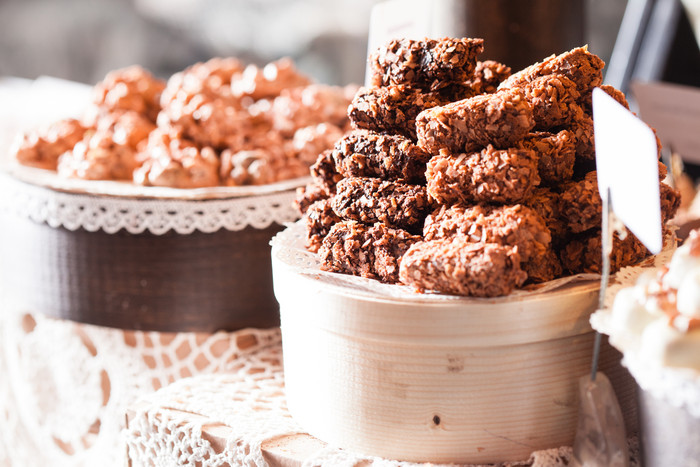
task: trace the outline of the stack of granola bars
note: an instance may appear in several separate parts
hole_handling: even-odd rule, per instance
[[[550,57],[513,75],[505,64],[476,60],[483,49],[482,39],[447,39],[435,40],[393,40],[370,57],[372,85],[358,90],[348,112],[355,131],[338,140],[333,149],[323,152],[312,167],[313,182],[300,194],[299,205],[307,221],[309,249],[320,254],[325,270],[373,278],[390,283],[401,282],[416,288],[470,296],[501,296],[524,284],[545,282],[568,274],[600,271],[600,235],[601,201],[597,190],[591,97],[593,87],[599,87],[627,107],[624,95],[610,86],[601,86],[603,61],[584,47]],[[614,240],[613,269],[638,262],[650,253],[632,234]],[[679,203],[679,193],[660,182],[664,221],[673,217]]]

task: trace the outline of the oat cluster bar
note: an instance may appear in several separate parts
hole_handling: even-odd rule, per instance
[[[533,150],[516,148],[500,150],[489,145],[480,151],[469,154],[452,155],[448,151],[442,150],[428,162],[426,171],[427,189],[432,198],[441,204],[468,203],[514,203],[521,202],[529,197],[539,182],[537,154]]]
[[[426,162],[431,158],[428,154],[408,139],[399,135],[392,135],[369,132],[355,132],[347,135],[336,142],[332,154],[336,172],[345,177],[374,177],[389,180],[403,180],[407,182],[421,183],[425,180]]]
[[[470,243],[463,237],[456,236],[452,238],[420,242],[412,245],[402,257],[400,269],[400,278],[402,282],[421,291],[434,290],[452,294],[482,297],[491,297],[507,295],[526,281],[527,275],[520,267],[520,258],[515,248],[489,243]]]
[[[570,274],[600,271],[601,200],[598,192],[591,101],[592,89],[598,86],[626,107],[625,95],[610,86],[601,86],[603,61],[583,47],[548,58],[512,75],[508,66],[489,60],[477,61],[484,45],[481,39],[393,40],[370,56],[371,85],[360,89],[347,110],[354,131],[338,140],[332,150],[321,154],[312,168],[312,180],[297,204],[307,211],[308,249],[321,252],[323,270],[363,276],[391,283],[398,281],[416,290],[484,297],[503,296],[524,285],[542,283]],[[613,269],[633,264],[650,254],[632,234],[614,240]],[[660,187],[663,218],[669,220],[678,208],[679,193],[661,182]]]
[[[427,39],[415,41],[407,39],[393,40],[370,55],[369,62],[372,76],[371,81],[374,86],[384,86],[394,84],[407,84],[429,90],[439,89],[444,83],[455,82],[465,82],[473,77],[476,66],[476,58],[484,50],[483,39],[457,38],[445,38],[439,40]]]
[[[410,234],[403,230],[390,228],[381,223],[369,225],[354,221],[340,221],[333,226],[323,240],[319,253],[322,260],[322,269],[334,272],[340,272],[370,278],[378,278],[384,282],[393,283],[398,282],[399,274],[399,260],[411,245],[420,240],[419,236]]]

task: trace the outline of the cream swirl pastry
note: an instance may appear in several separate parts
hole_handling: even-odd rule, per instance
[[[636,349],[640,358],[654,364],[672,367],[687,368],[700,371],[700,230],[692,231],[686,242],[676,250],[668,266],[654,273],[648,273],[641,276],[635,286],[623,289],[617,295],[614,302],[611,319],[611,339],[627,349]]]

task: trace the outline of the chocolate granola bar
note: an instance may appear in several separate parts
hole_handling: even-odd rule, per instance
[[[500,148],[510,147],[516,142],[526,136],[535,125],[531,106],[520,89],[509,89],[492,94],[486,94],[426,110],[420,113],[416,119],[418,144],[427,151],[436,154],[442,149],[447,149],[453,152],[469,152],[491,145]]]
[[[623,106],[627,109],[629,109],[629,104],[624,93],[610,85],[600,85],[599,88],[605,92]],[[592,116],[592,89],[591,92],[585,95],[581,103],[580,103],[586,113]]]
[[[323,188],[327,195],[329,196],[335,193],[337,182],[343,178],[336,170],[331,148],[322,152],[318,157],[315,163],[311,165],[310,170],[311,175],[315,183]]]
[[[425,240],[433,240],[461,236],[466,237],[469,243],[492,243],[516,247],[523,261],[527,261],[545,251],[551,242],[551,236],[545,222],[540,215],[532,209],[524,205],[498,206],[485,206],[481,205],[471,206],[455,205],[450,207],[442,206],[427,217],[425,223],[423,232]]]
[[[410,231],[418,231],[422,228],[423,222],[431,207],[425,187],[398,182],[386,181],[375,178],[353,177],[341,180],[336,187],[337,192],[332,201],[334,211],[342,218],[348,220],[353,220],[366,224],[381,222],[388,226],[400,228]]]
[[[473,76],[476,65],[476,58],[483,50],[483,39],[455,38],[444,38],[437,40],[429,39],[419,40],[401,39],[393,40],[370,55],[369,62],[372,75],[371,81],[374,86],[384,86],[392,84],[406,84],[429,90],[438,89],[451,82],[465,82]]]
[[[660,199],[660,203],[662,222],[665,223],[674,218],[680,206],[681,200],[681,196],[680,191],[663,182],[659,183]]]
[[[313,252],[317,252],[321,246],[323,240],[328,234],[333,226],[341,220],[335,213],[332,208],[330,199],[326,198],[318,201],[309,206],[307,210],[304,219],[307,229],[307,249]]]
[[[313,180],[304,187],[300,187],[296,189],[295,199],[294,199],[293,204],[299,214],[304,215],[310,206],[316,202],[329,198],[329,195],[326,191],[325,187],[320,184],[315,180]]]
[[[442,204],[467,203],[517,203],[529,197],[540,181],[538,174],[538,159],[534,151],[527,149],[518,149],[514,148],[499,150],[489,145],[480,152],[453,155],[444,150],[428,162],[426,174],[428,192],[433,199]]]
[[[370,132],[355,132],[347,135],[336,142],[332,155],[337,172],[346,177],[373,177],[391,180],[401,179],[410,183],[422,183],[425,179],[425,165],[430,156],[408,139],[398,135],[389,135]]]
[[[560,257],[564,270],[571,274],[586,273],[602,273],[602,242],[600,229],[594,229],[578,235],[570,239],[560,252]],[[616,232],[613,237],[613,245],[610,257],[611,273],[616,272],[623,267],[636,264],[650,254],[644,245],[630,232],[626,229],[626,235],[623,240]]]
[[[526,98],[533,108],[533,117],[535,121],[535,128],[539,130],[547,130],[564,125],[571,121],[579,107],[577,103],[580,96],[575,83],[565,76],[554,74],[539,77],[523,86]]]
[[[421,291],[432,290],[452,294],[482,297],[491,297],[507,295],[526,280],[527,275],[520,267],[521,260],[517,251],[513,248],[496,244],[478,243],[470,243],[466,237],[458,236],[453,238],[419,242],[410,247],[401,260],[399,277],[402,283],[409,285]]]
[[[549,230],[552,238],[552,245],[557,247],[565,240],[567,233],[567,228],[566,223],[560,218],[560,195],[548,188],[544,187],[537,187],[531,196],[522,203],[531,208],[541,216]]]
[[[587,174],[583,180],[569,183],[560,196],[560,216],[566,222],[567,228],[570,232],[578,233],[595,228],[599,228],[601,223],[602,209],[602,201],[600,197],[596,171],[592,171]]]
[[[581,95],[585,95],[592,89],[602,83],[602,70],[605,64],[598,56],[587,51],[587,47],[580,47],[558,55],[553,55],[540,62],[534,64],[512,75],[501,84],[500,88],[510,88],[524,85],[542,76],[554,74],[564,75],[575,83],[578,91]]]
[[[563,269],[560,259],[552,248],[548,248],[534,256],[528,261],[523,261],[520,266],[526,273],[528,277],[528,282],[535,283],[543,283],[561,277]]]
[[[440,93],[433,92],[427,93],[419,89],[405,85],[388,85],[390,86],[361,88],[355,96],[348,109],[348,115],[354,127],[379,132],[395,133],[416,140],[415,118],[423,110],[450,102]]]
[[[511,68],[499,62],[491,60],[486,60],[477,62],[473,78],[467,82],[475,89],[477,94],[484,93],[495,93],[501,83],[511,75]]]
[[[557,133],[541,132],[537,132],[531,133],[521,141],[517,143],[517,147],[533,150],[538,155],[538,173],[543,185],[556,186],[563,182],[571,179],[573,175],[576,152],[576,143],[573,134],[568,130],[562,130]]]
[[[580,107],[579,110],[575,111],[571,122],[568,128],[574,136],[576,143],[576,155],[577,159],[588,160],[595,161],[595,150],[594,129],[593,118],[588,114],[583,111]]]
[[[391,283],[399,282],[399,260],[412,244],[420,241],[420,237],[399,229],[390,228],[380,223],[369,226],[353,221],[342,221],[334,225],[324,239],[319,250],[319,255],[322,261],[321,270],[378,279],[384,282]]]

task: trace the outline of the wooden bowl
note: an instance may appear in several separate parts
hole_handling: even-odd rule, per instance
[[[315,270],[311,261],[301,269],[284,234],[273,239],[273,272],[275,293],[280,305],[287,404],[292,415],[309,433],[328,443],[359,453],[412,462],[457,463],[481,463],[526,460],[533,451],[572,444],[577,421],[577,379],[590,371],[594,334],[587,320],[597,304],[598,282],[572,283],[550,292],[495,299],[476,299],[414,294],[411,298],[398,293],[393,297],[358,286],[358,278],[348,279]],[[600,366],[615,386],[631,432],[635,427],[634,382],[619,364],[620,354],[605,342],[601,354]]]
[[[28,311],[78,322],[119,328],[167,332],[200,332],[231,331],[248,327],[267,328],[279,325],[278,305],[273,295],[269,240],[283,228],[283,223],[298,217],[291,206],[297,182],[264,189],[261,194],[242,194],[224,187],[203,191],[152,189],[125,184],[62,180],[49,174],[22,169],[22,177],[4,174],[1,180],[4,203],[0,201],[0,283],[9,299],[16,305]],[[80,212],[86,199],[118,204],[124,202],[131,207],[146,203],[150,209],[168,211],[175,204],[195,209],[210,201],[236,209],[236,203],[246,196],[273,196],[277,205],[277,219],[236,229],[214,228],[204,232],[195,228],[179,233],[172,229],[153,233],[153,228],[131,233],[124,228],[110,233],[83,220],[75,223],[57,220],[63,215],[45,211]]]

